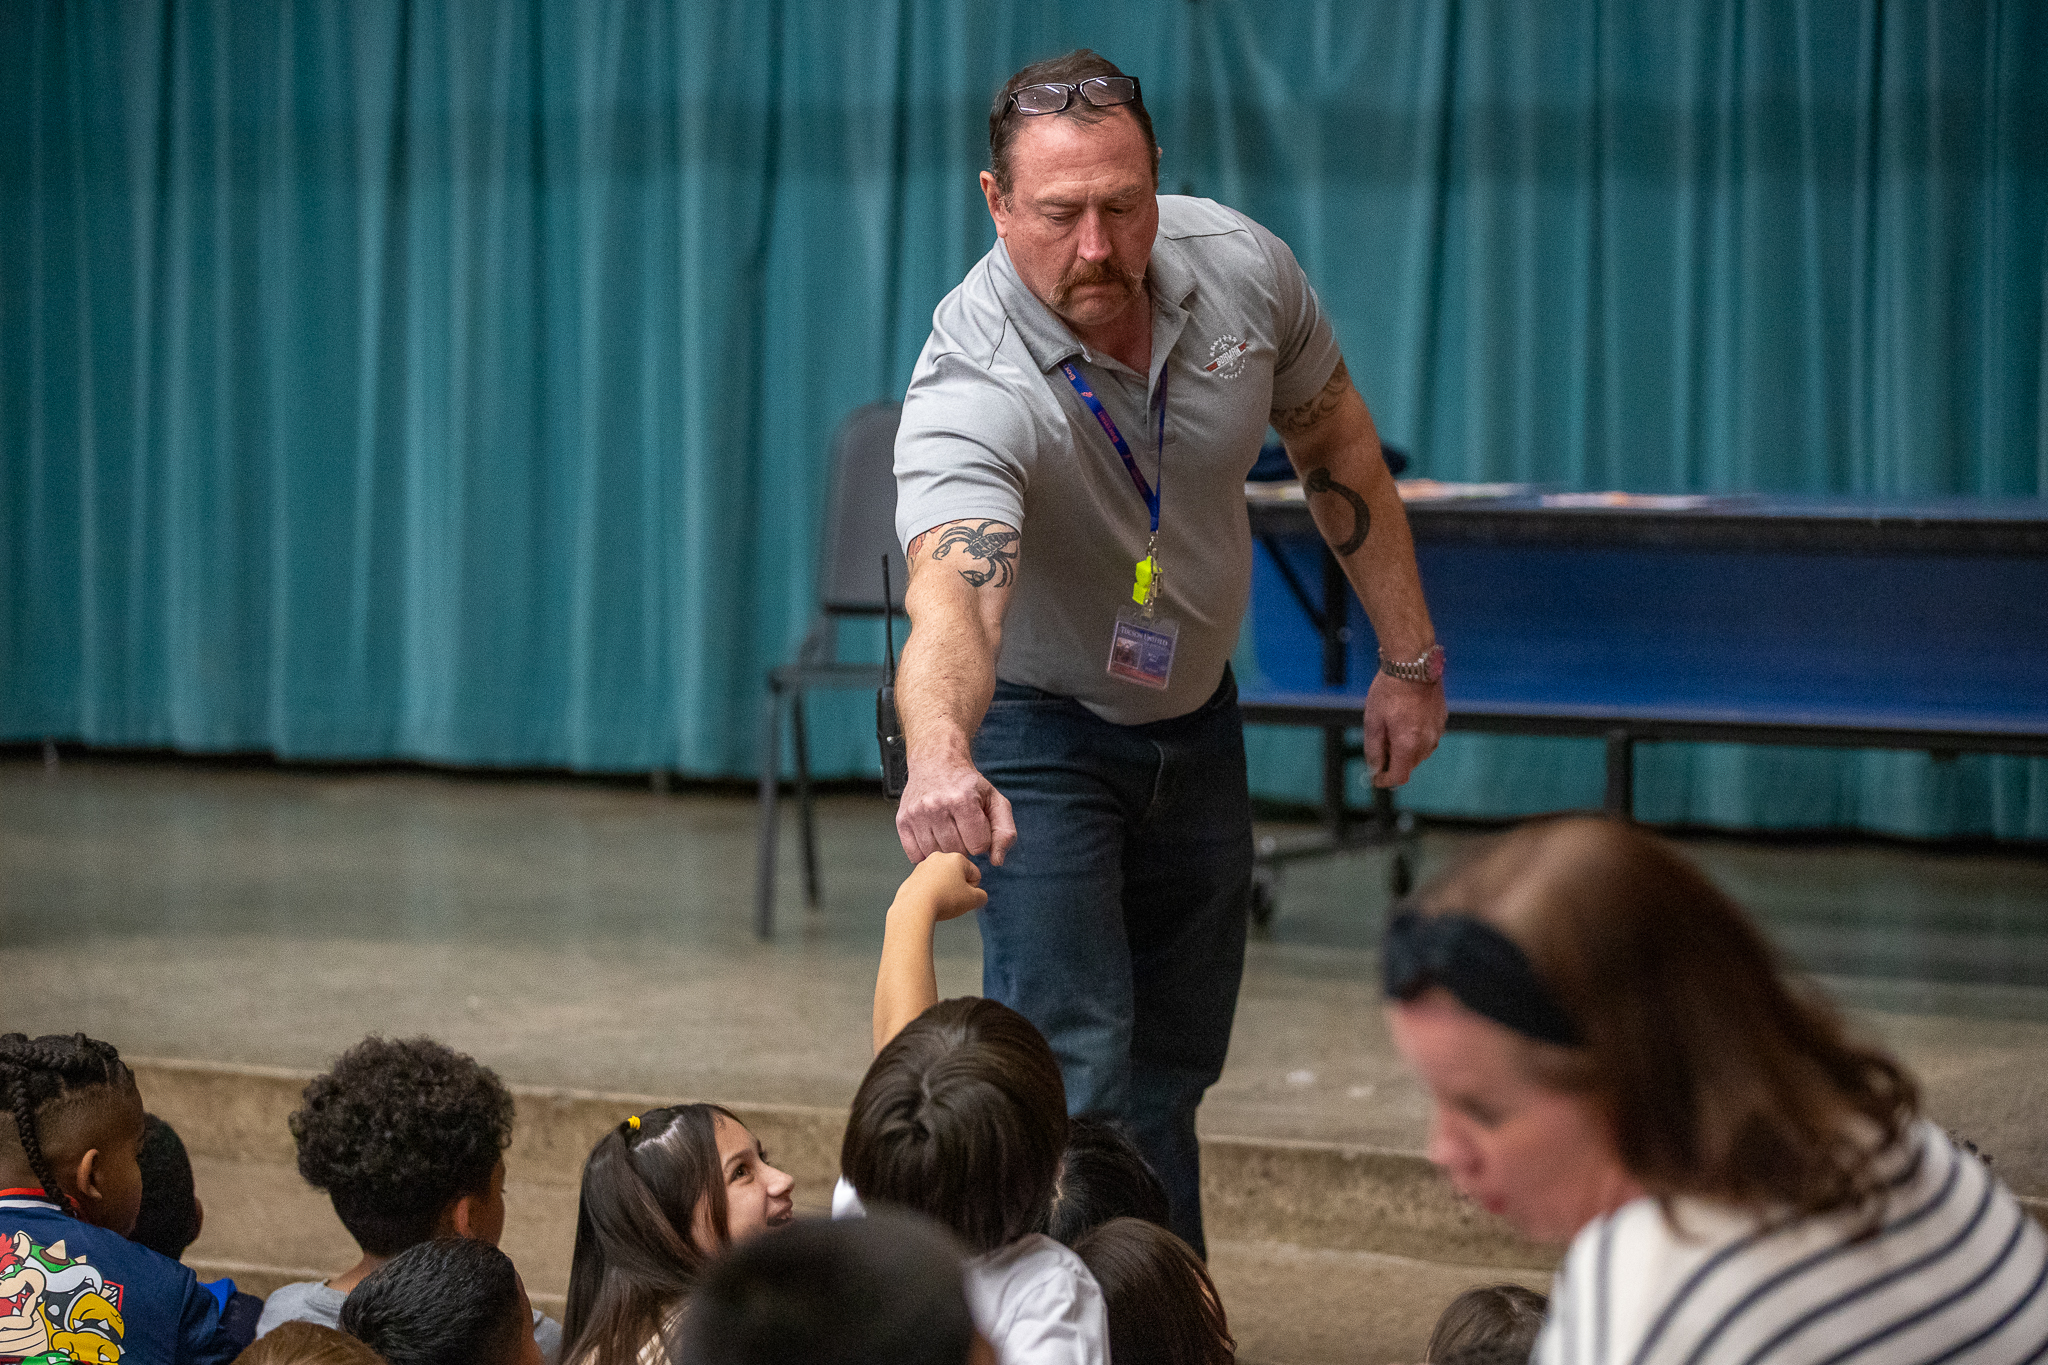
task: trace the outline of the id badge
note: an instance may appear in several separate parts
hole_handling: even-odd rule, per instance
[[[1178,624],[1168,618],[1156,616],[1148,619],[1139,608],[1127,605],[1118,611],[1106,671],[1112,676],[1137,685],[1159,690],[1167,688],[1177,641]]]

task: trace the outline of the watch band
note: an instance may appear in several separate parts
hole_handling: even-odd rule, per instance
[[[1379,655],[1379,671],[1400,680],[1417,683],[1434,683],[1440,681],[1444,671],[1445,653],[1440,645],[1433,645],[1414,660],[1400,661],[1389,659],[1382,650]]]

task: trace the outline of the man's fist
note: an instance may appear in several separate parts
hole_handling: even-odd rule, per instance
[[[1010,803],[966,760],[942,763],[912,759],[908,783],[899,804],[896,826],[903,849],[911,862],[921,862],[936,853],[986,854],[999,866],[1018,837]]]

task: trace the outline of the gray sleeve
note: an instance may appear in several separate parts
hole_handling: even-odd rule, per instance
[[[894,466],[897,485],[896,530],[903,546],[933,526],[956,520],[993,519],[1023,529],[1027,457],[1034,439],[1029,415],[1014,395],[969,356],[952,353],[922,356],[907,392],[895,446]]]
[[[1286,243],[1261,225],[1246,219],[1272,270],[1275,313],[1276,356],[1272,405],[1276,410],[1296,407],[1311,400],[1328,382],[1342,355],[1331,325],[1312,286]]]
[[[533,1310],[534,1329],[536,1342],[547,1365],[560,1365],[563,1345],[563,1329],[560,1323],[538,1310]]]

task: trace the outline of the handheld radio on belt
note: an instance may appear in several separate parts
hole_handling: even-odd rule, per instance
[[[901,797],[907,783],[907,754],[899,716],[895,703],[895,659],[893,637],[893,606],[890,555],[881,555],[884,590],[883,598],[885,621],[885,681],[877,693],[876,706],[877,739],[879,744],[883,786],[886,795],[892,799]]]

